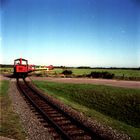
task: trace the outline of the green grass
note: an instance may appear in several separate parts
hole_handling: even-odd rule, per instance
[[[108,86],[99,85],[81,84],[73,84],[59,83],[38,81],[34,81],[37,86],[45,91],[52,96],[53,96],[59,99],[65,103],[82,112],[88,116],[108,125],[121,131],[124,131],[132,137],[133,139],[138,140],[140,137],[140,123],[139,119],[140,113],[140,90],[138,89],[132,89],[120,88]]]
[[[0,68],[0,73],[2,74],[4,74],[9,73],[7,74],[12,73],[13,73],[13,68]]]
[[[1,90],[0,91],[0,107],[1,105],[0,112],[0,135],[3,136],[19,140],[24,140],[26,136],[25,137],[25,133],[22,127],[21,126],[20,120],[17,114],[15,114],[12,110],[11,102],[8,96],[9,81],[5,81],[7,80],[3,81],[0,81],[0,86]]]
[[[72,70],[73,74],[76,75],[85,75],[89,74],[93,71],[100,72],[107,72],[105,71],[112,73],[113,75],[114,73],[116,77],[122,77],[120,76],[124,77],[122,76],[127,77],[139,77],[140,79],[140,70],[130,70],[116,69],[81,69],[80,69],[73,68],[69,70]],[[59,68],[57,69],[55,69],[50,72],[52,74],[58,74],[62,73],[63,69]]]
[[[97,71],[101,72],[104,71],[102,72],[107,71],[111,73],[116,75],[117,76],[123,76],[124,73],[124,76],[129,77],[140,77],[140,71],[138,70],[123,70],[119,69],[115,70],[116,69],[112,70],[114,69],[73,69],[74,74],[78,75],[79,74],[85,74],[83,73],[87,74],[91,72],[91,71],[95,71],[99,72]]]
[[[89,74],[94,71],[95,73],[95,71],[98,72],[109,72],[113,74],[115,74],[115,79],[119,79],[134,80],[140,80],[140,70],[131,70],[127,69],[129,70],[121,69],[93,69],[95,68],[91,69],[84,69],[73,68],[69,69],[72,70],[74,76],[87,76],[85,75]],[[64,69],[60,68],[56,68],[50,71],[45,73],[44,71],[33,72],[33,73],[37,73],[45,76],[46,74],[46,73],[51,76],[51,75],[55,75],[56,76],[62,73]],[[0,68],[0,73],[4,74],[9,73],[13,73],[13,68]]]

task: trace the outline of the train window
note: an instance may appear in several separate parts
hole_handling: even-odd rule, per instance
[[[14,63],[16,64],[20,64],[20,61],[18,60]]]
[[[27,64],[27,61],[23,60],[22,59],[22,64],[25,65]]]

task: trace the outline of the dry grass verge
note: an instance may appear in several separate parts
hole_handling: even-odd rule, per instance
[[[25,137],[25,133],[21,126],[20,120],[17,114],[13,112],[13,110],[11,104],[11,100],[10,100],[8,95],[9,81],[5,80],[1,81],[0,82],[0,88],[1,86],[0,95],[0,107],[1,105],[0,112],[0,135],[3,136],[11,138],[18,140],[25,140],[26,136]]]

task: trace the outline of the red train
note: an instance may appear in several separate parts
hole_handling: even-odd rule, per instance
[[[44,70],[52,70],[54,67],[52,65],[48,66],[40,66],[30,65],[28,64],[28,60],[21,58],[17,59],[15,59],[14,62],[14,76],[17,77],[23,78],[27,77],[28,73],[33,71]]]
[[[19,59],[15,59],[14,62],[14,74],[16,77],[20,77],[25,78],[27,76],[28,72],[28,60],[20,58]]]

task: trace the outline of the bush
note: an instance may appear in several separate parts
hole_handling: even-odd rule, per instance
[[[67,75],[71,75],[72,73],[72,71],[70,70],[64,70],[62,73],[62,74]]]
[[[102,74],[103,78],[110,79],[112,79],[114,76],[115,75],[108,72],[102,72]]]
[[[87,76],[90,77],[95,78],[99,78],[112,79],[115,75],[111,73],[107,72],[92,72]]]

